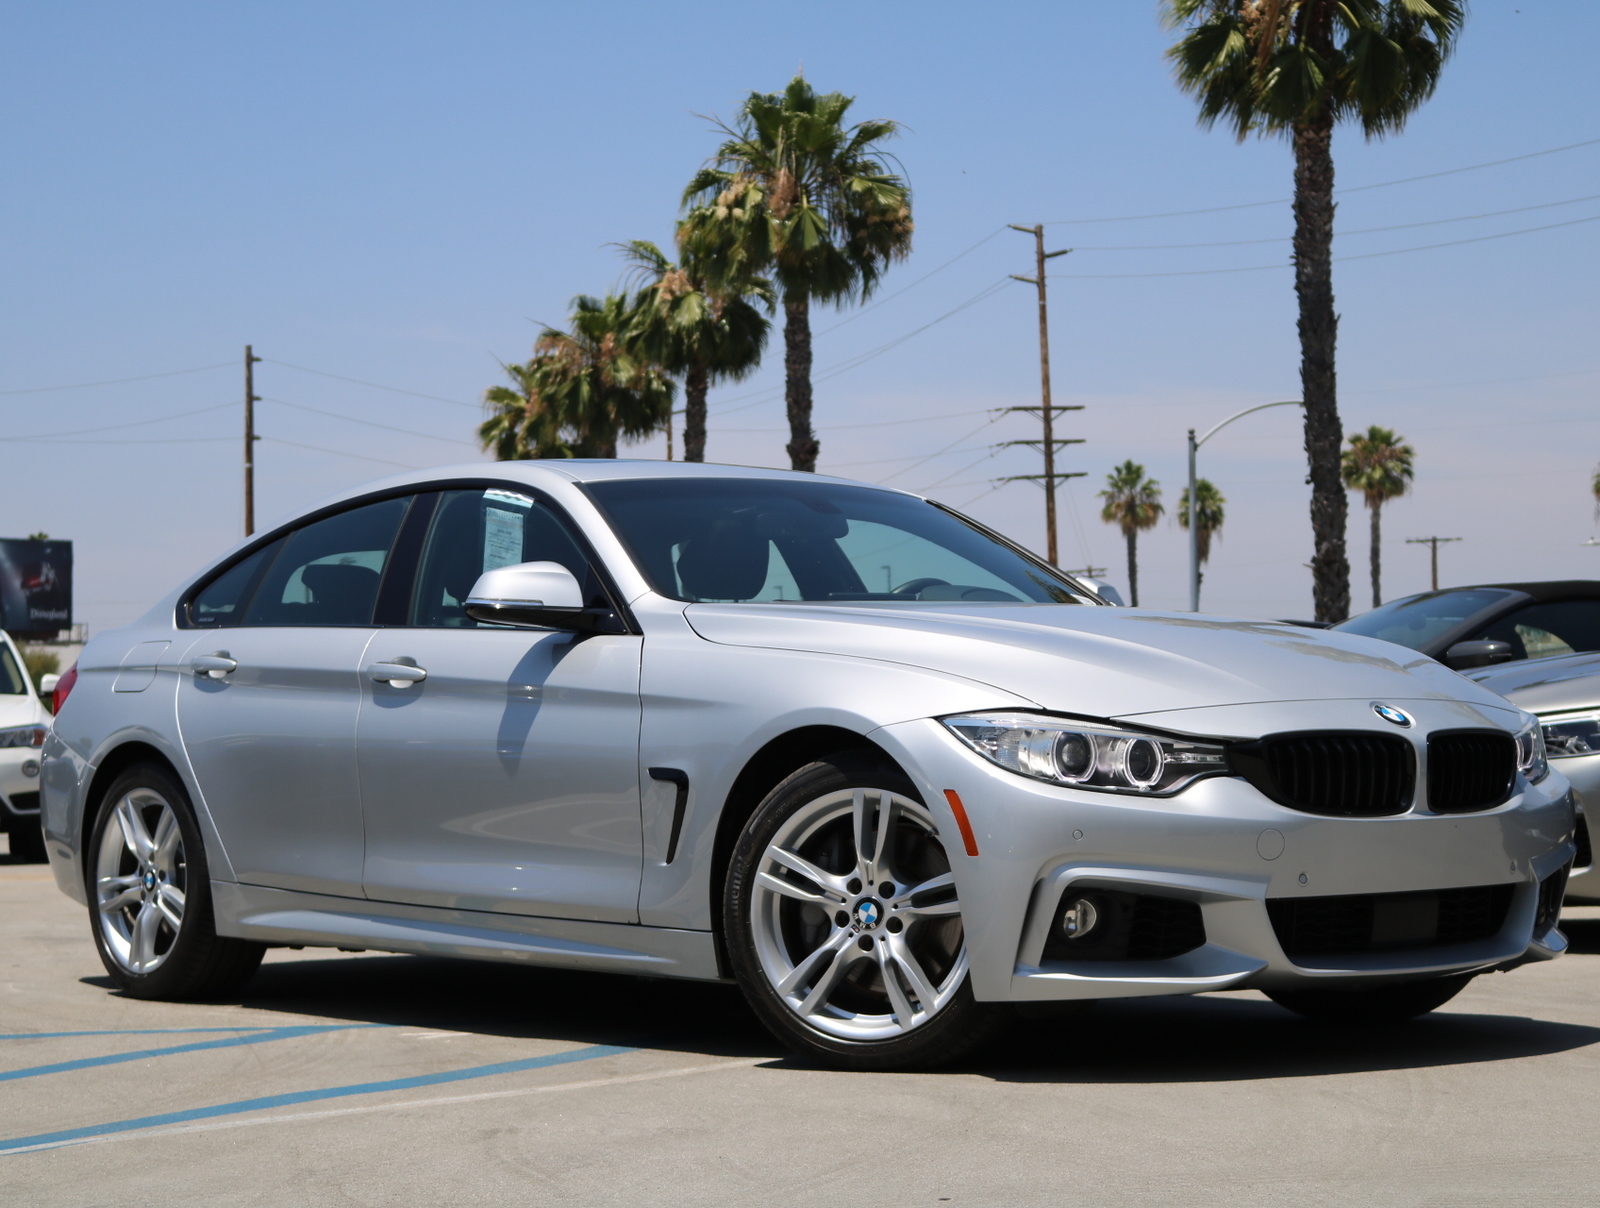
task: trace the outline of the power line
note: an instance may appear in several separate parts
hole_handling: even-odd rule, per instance
[[[1585,141],[1508,158],[1410,177],[1361,186],[1335,189],[1336,195],[1367,191],[1448,176],[1503,165],[1589,146],[1600,144],[1600,138]],[[1080,225],[1191,216],[1269,206],[1288,204],[1293,198],[1282,198],[1272,200],[1228,205],[1192,210],[1160,213],[1070,220],[1055,220],[1044,225]]]
[[[263,436],[257,438],[270,443],[388,465],[410,470],[422,468],[410,464],[333,449],[271,437]]]
[[[1478,220],[1570,205],[1600,199],[1600,194],[1571,199],[1479,214],[1335,232],[1336,238],[1409,229]],[[1076,251],[1115,251],[1178,250],[1275,244],[1291,242],[1293,236],[1281,236],[1273,238],[1158,245],[1082,245],[1075,247]]]
[[[460,400],[437,396],[354,378],[284,362],[270,358],[261,358],[268,363],[319,376],[408,396],[460,406],[481,409],[481,403],[467,403]]]
[[[46,441],[58,438],[67,438],[140,426],[146,426],[224,409],[231,409],[233,404],[218,404],[212,406],[155,418],[57,433],[37,434],[20,437],[11,436],[0,437],[0,441]]]
[[[234,363],[230,361],[211,365],[126,378],[74,384],[16,389],[0,391],[0,396],[6,396],[79,389],[138,382],[197,373],[223,368],[231,367]]]
[[[1600,221],[1600,214],[1586,218],[1464,239],[1371,253],[1334,257],[1332,262],[1337,263],[1369,259],[1483,242],[1519,235],[1556,229]],[[1290,268],[1292,263],[1286,261],[1273,264],[1218,269],[1119,274],[1055,274],[1058,279],[1092,280],[1176,277],[1262,271]]]
[[[978,242],[936,268],[892,294],[888,295],[869,305],[859,309],[850,316],[817,334],[822,335],[835,331],[864,314],[904,294],[965,257],[985,244],[1006,229],[1004,226],[997,228]]]
[[[262,400],[308,412],[398,433],[466,446],[476,449],[480,447],[474,442],[464,441],[360,418],[268,396]]]

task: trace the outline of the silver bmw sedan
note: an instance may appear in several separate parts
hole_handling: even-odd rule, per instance
[[[735,982],[777,1036],[817,1061],[856,1068],[917,1068],[955,1059],[994,1033],[1015,1005],[1251,988],[1317,1018],[1401,1019],[1434,1009],[1479,974],[1558,956],[1567,943],[1555,924],[1575,834],[1570,786],[1548,767],[1537,719],[1434,661],[1368,638],[1270,623],[1116,608],[998,534],[922,497],[815,475],[652,461],[481,463],[391,479],[338,498],[239,546],[126,628],[97,636],[82,653],[43,753],[43,831],[60,888],[85,903],[100,958],[126,993],[155,999],[222,995],[239,986],[272,944],[341,946]]]

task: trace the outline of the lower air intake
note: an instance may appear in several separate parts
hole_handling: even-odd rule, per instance
[[[1089,961],[1146,961],[1170,959],[1203,945],[1207,940],[1201,910],[1196,902],[1157,895],[1105,890],[1083,890],[1069,887],[1056,909],[1044,953],[1044,960]],[[1085,934],[1070,938],[1062,931],[1063,913],[1076,903],[1088,901],[1096,921]]]
[[[1511,883],[1467,888],[1379,895],[1343,895],[1322,897],[1269,899],[1266,906],[1279,943],[1288,957],[1338,956],[1439,946],[1490,939],[1503,927],[1515,887]]]

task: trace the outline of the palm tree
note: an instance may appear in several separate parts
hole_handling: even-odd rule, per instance
[[[1196,481],[1195,500],[1195,524],[1198,561],[1202,567],[1208,562],[1212,538],[1215,534],[1220,541],[1220,533],[1225,517],[1224,508],[1227,500],[1209,480],[1201,478]],[[1186,532],[1189,527],[1189,492],[1186,486],[1181,493],[1177,514],[1178,523]],[[1203,571],[1199,576],[1199,582],[1203,584]]]
[[[771,305],[774,293],[765,278],[744,274],[727,281],[718,277],[719,261],[699,253],[699,245],[688,223],[679,223],[679,259],[675,264],[651,241],[635,240],[621,246],[642,285],[635,297],[633,335],[641,352],[664,370],[684,377],[684,461],[703,462],[706,434],[706,399],[712,382],[741,380],[758,367],[771,324],[754,302]]]
[[[1153,527],[1164,511],[1159,483],[1147,477],[1145,468],[1129,459],[1106,476],[1107,487],[1098,494],[1105,502],[1102,512],[1102,520],[1119,526],[1127,544],[1128,571],[1131,606],[1137,607],[1139,602],[1137,574],[1137,537],[1139,532]]]
[[[1381,509],[1388,500],[1404,495],[1414,475],[1413,464],[1414,450],[1392,430],[1373,425],[1364,433],[1352,434],[1342,459],[1342,480],[1347,488],[1361,491],[1371,512],[1370,563],[1373,609],[1381,605],[1380,571],[1381,567]]]
[[[517,457],[616,457],[619,438],[640,439],[669,423],[674,386],[663,370],[641,354],[635,334],[635,316],[625,296],[608,294],[603,300],[582,294],[574,299],[568,332],[546,327],[536,342],[531,362],[506,367],[516,388],[490,387],[484,399],[493,412],[478,431],[481,444],[502,459]]]
[[[1334,172],[1330,141],[1337,121],[1356,119],[1369,139],[1400,131],[1408,118],[1433,92],[1465,20],[1465,0],[1162,0],[1167,24],[1185,32],[1169,52],[1181,88],[1198,98],[1202,126],[1225,120],[1241,140],[1251,133],[1288,136],[1294,151],[1294,261],[1302,360],[1301,371],[1312,501],[1314,600],[1317,620],[1340,621],[1349,614],[1349,567],[1345,548],[1346,502],[1340,481],[1341,425],[1337,411],[1335,353],[1337,319],[1331,280]]]
[[[910,186],[890,168],[880,145],[899,131],[894,121],[870,120],[847,126],[844,119],[854,99],[839,93],[818,94],[798,75],[782,94],[750,94],[734,127],[719,124],[727,139],[686,188],[684,198],[691,223],[720,226],[729,274],[771,273],[782,297],[785,319],[786,408],[791,437],[787,447],[793,470],[814,471],[820,447],[811,425],[812,301],[837,304],[869,297],[889,264],[909,254],[912,232]]]

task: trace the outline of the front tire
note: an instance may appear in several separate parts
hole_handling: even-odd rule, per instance
[[[181,1000],[223,997],[240,988],[260,964],[265,945],[216,935],[204,846],[185,788],[162,766],[147,763],[126,770],[105,793],[88,847],[89,911],[97,950],[108,972],[124,992],[135,998]]]
[[[749,819],[731,860],[724,899],[724,934],[736,978],[757,1015],[776,1036],[798,1052],[829,1066],[862,1070],[919,1069],[952,1062],[990,1038],[1004,1020],[1004,1007],[976,1002],[971,992],[965,939],[951,867],[931,815],[907,777],[888,762],[843,753],[805,766],[778,785]]]
[[[1365,1025],[1397,1023],[1423,1015],[1443,1005],[1462,991],[1475,975],[1469,974],[1350,990],[1309,990],[1267,991],[1268,997],[1278,1004],[1307,1018],[1324,1023]]]

